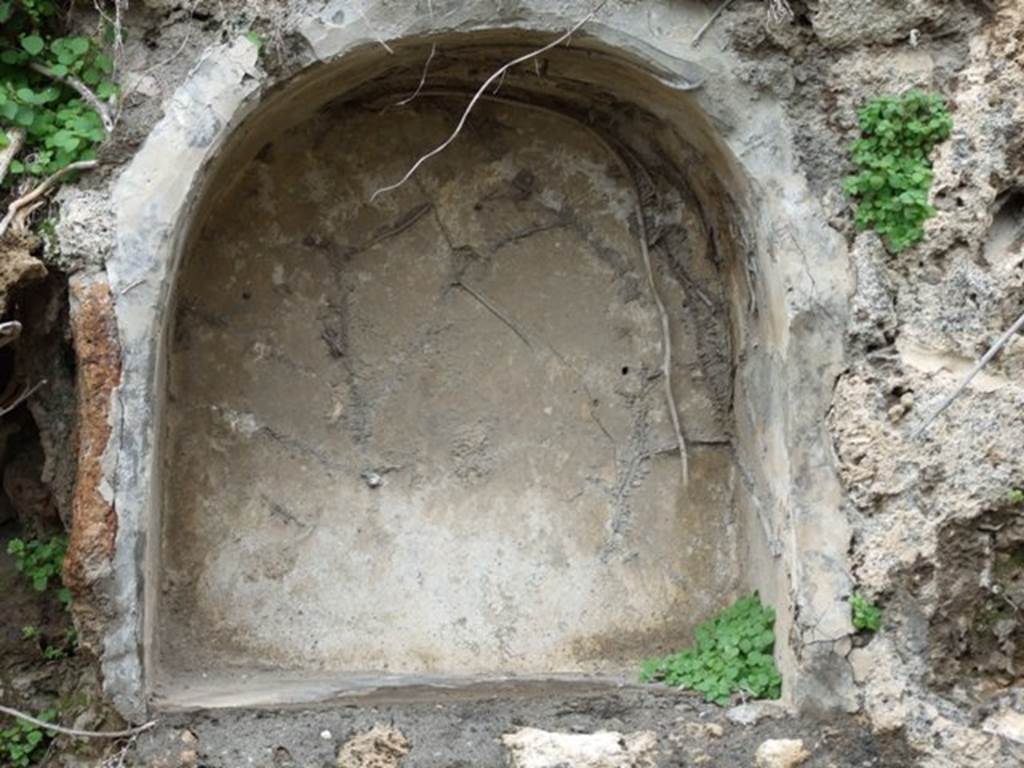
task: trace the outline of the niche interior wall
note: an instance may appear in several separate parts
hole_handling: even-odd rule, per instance
[[[602,684],[633,676],[638,659],[682,646],[694,625],[754,588],[778,610],[777,654],[788,698],[824,708],[849,704],[847,531],[823,421],[841,359],[848,277],[843,240],[827,228],[793,165],[791,140],[780,108],[728,79],[728,55],[640,41],[636,20],[591,21],[571,41],[514,70],[476,108],[457,141],[396,190],[376,195],[453,129],[473,91],[500,64],[548,42],[579,19],[529,9],[506,23],[486,22],[485,4],[466,2],[431,20],[399,14],[383,29],[389,53],[355,20],[328,11],[306,20],[304,58],[291,75],[273,81],[259,70],[256,47],[245,39],[211,52],[168,105],[165,116],[115,185],[117,248],[108,266],[123,357],[107,470],[118,520],[112,568],[97,579],[110,615],[104,645],[105,685],[126,715],[150,708],[299,701],[390,688],[546,684]],[[671,334],[673,393],[688,441],[689,481],[684,483],[664,391],[660,322],[639,242],[638,201]]]

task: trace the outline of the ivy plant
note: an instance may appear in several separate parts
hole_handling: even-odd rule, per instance
[[[859,631],[877,632],[881,629],[882,613],[880,608],[870,602],[861,593],[854,593],[850,600],[852,622],[853,626]]]
[[[952,130],[952,121],[942,96],[912,90],[900,96],[887,96],[873,100],[858,112],[861,137],[851,146],[852,158],[859,171],[843,181],[846,194],[857,199],[856,224],[861,229],[872,228],[881,235],[890,249],[898,253],[924,238],[923,223],[936,212],[929,202],[929,192],[933,177],[930,155],[935,146],[949,137]]]
[[[701,692],[707,700],[724,706],[728,704],[733,693],[740,692],[756,698],[780,698],[782,680],[773,659],[775,614],[773,608],[763,605],[756,594],[739,600],[713,618],[697,627],[695,634],[695,646],[663,658],[647,660],[642,667],[641,678],[643,682],[662,681],[668,684]]]
[[[117,92],[112,76],[113,63],[100,36],[62,35],[62,25],[66,17],[55,0],[0,0],[0,129],[0,150],[8,146],[16,131],[24,132],[23,145],[2,183],[8,186],[21,175],[45,177],[74,162],[94,159],[97,147],[110,129],[109,107]]]
[[[24,540],[19,538],[10,539],[6,552],[14,558],[16,569],[27,577],[36,591],[45,592],[51,585],[55,586],[58,599],[66,607],[70,605],[71,599],[70,591],[62,584],[62,566],[67,547],[67,540],[65,536],[56,536],[47,540],[39,539]]]
[[[4,761],[2,765],[14,768],[28,768],[45,754],[45,747],[51,737],[39,727],[19,719],[15,721],[11,727],[0,730],[0,760]],[[45,722],[53,722],[56,718],[56,710],[50,708],[38,714],[37,718]]]

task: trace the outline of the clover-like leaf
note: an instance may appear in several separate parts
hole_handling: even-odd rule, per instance
[[[21,38],[21,45],[24,50],[31,55],[34,56],[38,55],[44,48],[45,44],[42,38],[37,35],[26,35]]]

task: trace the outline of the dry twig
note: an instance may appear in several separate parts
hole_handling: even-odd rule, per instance
[[[98,165],[98,161],[93,160],[75,162],[68,165],[54,173],[29,192],[13,201],[9,205],[7,213],[0,222],[0,237],[3,237],[11,223],[20,212],[38,201],[61,179],[70,173],[78,171],[95,169]]]
[[[708,30],[721,14],[734,0],[724,0],[718,7],[707,21],[697,32],[691,41],[691,46],[696,46],[699,42],[707,30]]]
[[[28,388],[12,402],[7,406],[0,406],[0,417],[1,417],[13,411],[39,389],[48,383],[46,379],[43,379]]]
[[[423,163],[445,150],[458,137],[466,123],[474,107],[491,85],[513,67],[543,54],[566,41],[597,14],[608,0],[602,0],[595,8],[569,30],[551,42],[542,47],[508,62],[492,73],[474,94],[451,135],[436,147],[419,158],[399,181],[376,190],[370,197],[371,203],[380,195],[398,188],[411,178]]]
[[[4,347],[15,342],[19,338],[23,328],[22,324],[18,321],[13,320],[0,322],[0,348]]]
[[[114,0],[114,16],[113,20],[104,9],[100,0],[93,0],[93,7],[103,22],[109,25],[113,32],[114,38],[113,44],[114,52],[114,61],[115,73],[123,57],[124,51],[123,22],[122,23],[123,11],[123,6],[127,5],[127,0]]]
[[[25,721],[37,727],[76,738],[122,738],[131,737],[151,729],[156,725],[156,721],[150,721],[140,726],[118,731],[105,732],[84,730],[69,728],[41,720],[15,709],[0,705],[0,713]]]
[[[0,150],[0,183],[2,183],[9,169],[11,163],[16,157],[23,147],[26,135],[25,130],[20,128],[12,128],[5,130],[7,141],[7,146]]]
[[[1024,313],[1014,323],[989,349],[970,371],[954,392],[948,396],[924,423],[913,432],[912,438],[916,439],[922,435],[931,425],[963,392],[977,375],[1010,340],[1015,334],[1024,329]]]
[[[789,4],[788,0],[766,0],[768,7],[769,16],[772,22],[779,24],[790,21],[794,18],[794,14]]]
[[[137,740],[138,734],[133,734],[125,742],[117,753],[106,758],[99,768],[124,768],[127,757],[135,745]]]
[[[73,89],[95,110],[100,117],[106,134],[110,134],[114,128],[114,120],[106,103],[101,99],[86,85],[75,77],[71,76],[61,76],[41,64],[34,62],[30,64],[30,68],[39,73]]]

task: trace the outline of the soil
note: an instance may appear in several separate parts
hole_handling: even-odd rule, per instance
[[[3,596],[3,621],[0,625],[0,656],[3,660],[0,670],[0,684],[5,692],[4,701],[8,701],[6,693],[11,692],[17,697],[23,687],[20,683],[30,678],[34,680],[51,665],[42,663],[42,645],[59,640],[70,625],[68,615],[51,593],[40,593],[33,590],[23,574],[17,571],[14,559],[6,554],[9,541],[21,535],[17,525],[12,521],[0,527],[0,592]],[[39,631],[39,642],[23,639],[22,627],[33,627]]]
[[[507,693],[491,698],[443,702],[327,705],[311,709],[185,712],[166,716],[157,729],[138,738],[137,764],[156,768],[195,764],[210,768],[299,768],[333,768],[340,744],[382,722],[399,730],[412,746],[401,768],[497,768],[506,764],[500,736],[524,727],[570,733],[654,731],[658,738],[658,767],[707,765],[722,768],[750,768],[756,748],[767,738],[801,738],[813,757],[804,765],[809,768],[835,766],[846,768],[902,768],[915,764],[915,755],[898,735],[880,736],[871,733],[865,722],[855,717],[818,722],[807,719],[764,720],[753,726],[736,725],[726,720],[725,710],[705,703],[692,695],[663,689],[625,689],[589,695],[511,698]],[[723,730],[721,737],[712,736],[708,724],[718,724]]]
[[[68,633],[72,628],[70,616],[58,600],[53,589],[43,592],[35,591],[23,574],[17,571],[14,559],[6,554],[9,540],[24,535],[14,520],[0,526],[0,661],[0,702],[7,706],[35,715],[49,708],[73,706],[86,715],[81,721],[95,722],[93,715],[98,689],[90,658],[75,653]],[[60,765],[58,756],[68,744],[55,744],[37,766]],[[43,653],[49,647],[57,649],[72,648],[71,654],[65,658],[47,659]],[[10,718],[0,716],[0,731],[12,725]],[[98,745],[80,745],[80,754],[87,755]],[[33,631],[33,637],[24,637],[28,627]],[[6,766],[5,755],[0,754],[0,765]]]

